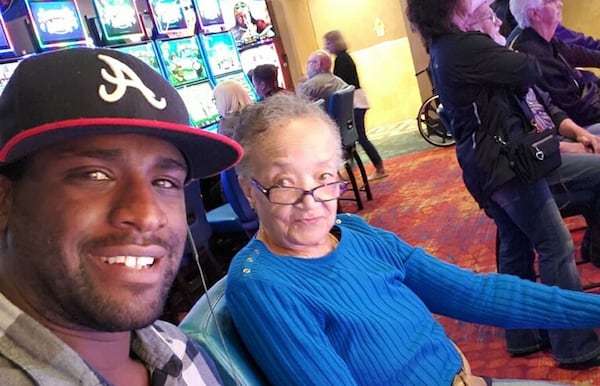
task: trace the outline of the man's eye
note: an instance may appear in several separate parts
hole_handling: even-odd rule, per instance
[[[182,184],[168,179],[160,179],[155,181],[155,185],[161,188],[168,189],[174,189],[179,188],[183,185]]]
[[[88,172],[87,175],[90,179],[97,181],[103,181],[108,180],[110,179],[108,175],[105,173],[101,171],[96,170],[94,171]]]

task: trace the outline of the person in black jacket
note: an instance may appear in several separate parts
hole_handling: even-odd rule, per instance
[[[567,45],[576,45],[595,50],[600,50],[600,40],[569,28],[560,23],[556,29],[554,36]],[[495,0],[491,6],[502,22],[500,29],[501,34],[507,37],[518,25],[509,8],[509,0]]]
[[[355,95],[355,103],[354,115],[355,123],[359,137],[358,141],[365,151],[374,166],[376,170],[368,179],[373,180],[385,177],[387,176],[382,159],[374,145],[370,141],[366,135],[365,122],[366,111],[369,107],[364,90],[361,88],[356,66],[352,58],[347,52],[347,45],[339,30],[328,31],[324,36],[324,45],[326,50],[330,53],[336,55],[334,65],[333,74],[356,88]]]
[[[474,12],[485,0],[468,1],[408,0],[407,14],[412,25],[420,34],[430,53],[432,79],[452,123],[450,129],[456,141],[457,158],[462,169],[465,185],[476,200],[494,219],[500,236],[499,272],[535,279],[532,249],[538,254],[540,279],[543,283],[573,290],[582,290],[575,262],[571,236],[563,221],[546,179],[525,183],[516,176],[500,144],[493,138],[499,136],[509,142],[524,135],[532,127],[523,107],[526,96],[540,74],[539,66],[534,56],[504,48],[484,33],[467,31],[472,24],[483,19],[473,20]],[[547,332],[553,355],[561,367],[581,369],[600,365],[600,343],[593,330],[556,330]],[[600,157],[587,153],[584,148],[582,153],[564,159],[560,170],[550,174],[547,179],[554,181],[565,180],[571,190],[599,179]],[[538,330],[530,330],[528,335],[509,340],[507,349],[514,355],[524,355],[541,350],[549,343]],[[560,116],[551,116],[554,127],[544,129],[556,130]],[[485,17],[492,21],[492,15]]]
[[[592,50],[579,46],[565,44],[554,36],[556,30],[562,19],[562,2],[558,0],[545,2],[541,5],[535,0],[511,0],[510,5],[511,11],[522,31],[514,37],[513,41],[508,42],[516,50],[534,55],[540,64],[542,75],[536,82],[539,86],[550,94],[554,103],[562,109],[577,123],[594,133],[600,133],[600,90],[597,83],[591,80],[575,67],[595,67],[600,66],[600,51]]]

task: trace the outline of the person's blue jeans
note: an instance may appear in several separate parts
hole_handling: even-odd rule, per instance
[[[536,281],[536,274],[534,268],[534,249],[538,252],[540,281],[545,284],[573,290],[582,290],[573,255],[573,243],[569,232],[565,225],[546,181],[542,180],[531,184],[524,184],[515,179],[504,185],[494,192],[488,209],[492,215],[497,226],[500,240],[499,261],[498,272],[519,276],[525,279]],[[592,329],[563,329],[547,331],[554,358],[561,363],[576,363],[591,359],[600,354],[600,342]],[[548,180],[554,185],[558,184],[573,189],[577,187],[590,189],[594,177],[600,186],[600,155],[564,155],[563,164]],[[544,333],[539,330],[506,330],[507,350],[514,354],[524,354],[542,348],[546,343]],[[593,160],[596,169],[586,167],[586,160]]]

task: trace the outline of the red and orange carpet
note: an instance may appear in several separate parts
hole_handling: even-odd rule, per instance
[[[360,214],[373,225],[392,231],[411,244],[421,246],[433,255],[450,262],[480,272],[495,272],[495,224],[478,207],[464,186],[453,148],[434,148],[429,150],[399,156],[385,161],[389,177],[371,182],[374,200],[365,202],[365,208],[357,213],[355,203],[346,201],[341,205],[344,211]],[[502,330],[495,328],[467,323],[440,317],[441,322],[449,335],[462,349],[470,362],[474,373],[504,378],[556,380],[575,385],[600,385],[600,368],[583,371],[562,370],[557,367],[549,352],[540,352],[524,358],[512,358],[506,353]],[[584,263],[581,267],[582,282],[600,281],[600,269]],[[577,250],[581,240],[583,220],[575,218],[566,221],[572,232]]]

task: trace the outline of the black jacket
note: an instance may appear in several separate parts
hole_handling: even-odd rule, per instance
[[[539,61],[542,72],[542,76],[537,83],[541,88],[549,93],[554,103],[563,110],[579,125],[586,126],[600,122],[600,96],[597,84],[586,77],[574,67],[595,67],[600,66],[600,51],[592,50],[579,46],[564,44],[554,36],[549,43],[531,28],[526,28],[518,35],[512,43],[512,47],[516,50],[534,55]]]
[[[492,139],[492,135],[499,135],[508,140],[522,135],[531,128],[523,112],[519,100],[540,76],[540,70],[535,58],[531,55],[512,51],[495,43],[489,36],[478,32],[460,32],[447,34],[434,39],[430,48],[430,65],[433,82],[446,112],[451,120],[450,129],[456,140],[456,148],[458,161],[463,170],[463,178],[466,186],[481,206],[486,206],[488,198],[497,188],[515,177],[505,157],[500,154],[502,150],[500,145]]]

